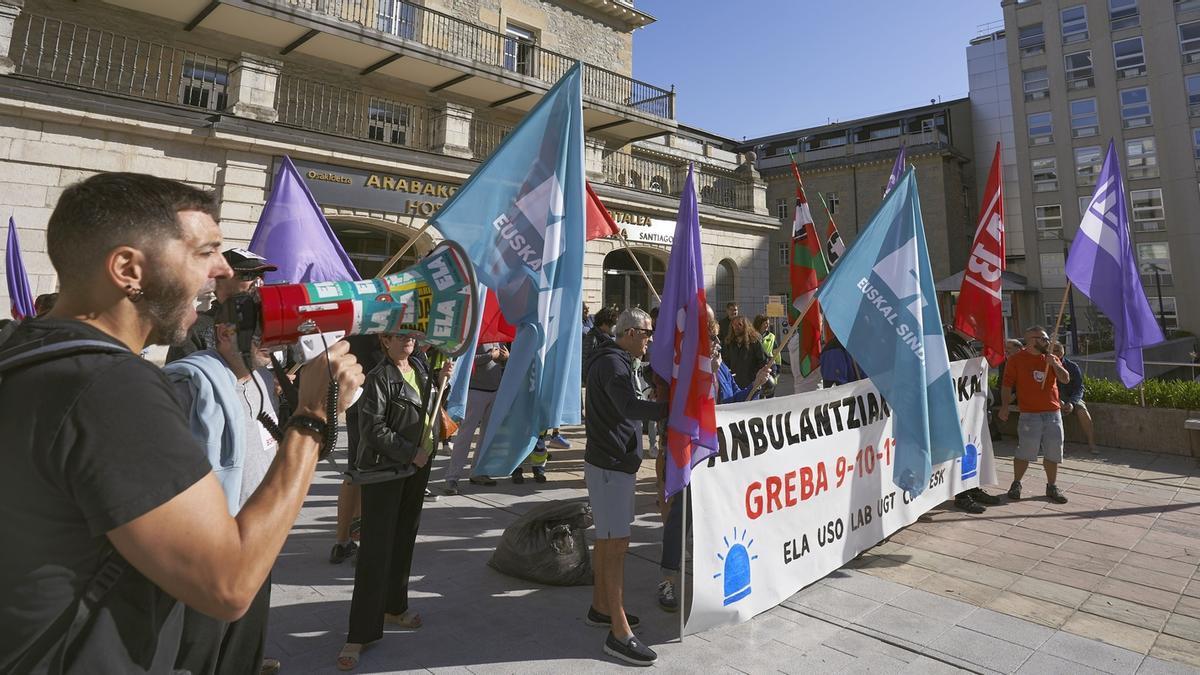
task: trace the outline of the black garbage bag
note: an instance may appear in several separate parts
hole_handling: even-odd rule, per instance
[[[522,516],[505,530],[501,542],[489,561],[489,565],[502,573],[524,580],[555,586],[589,585],[593,583],[593,572],[584,533],[593,523],[590,504],[582,501],[556,501],[538,505]]]

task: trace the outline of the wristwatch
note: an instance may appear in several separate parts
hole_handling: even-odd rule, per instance
[[[296,427],[314,432],[319,436],[323,438],[327,432],[328,427],[328,423],[313,416],[303,415],[293,415],[288,419],[286,427]]]

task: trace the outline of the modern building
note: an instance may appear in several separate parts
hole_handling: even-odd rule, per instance
[[[795,156],[818,229],[822,232],[829,217],[833,217],[846,244],[851,245],[879,207],[896,157],[902,143],[906,148],[907,163],[916,169],[923,218],[934,277],[942,281],[963,270],[973,234],[978,204],[976,191],[975,142],[970,100],[963,98],[859,119],[781,133],[744,141],[741,150],[756,153],[757,168],[767,185],[767,201],[778,224],[771,237],[770,284],[772,294],[789,294],[788,263],[796,184],[791,169],[791,156]],[[940,307],[946,322],[953,315],[951,293],[945,293]]]
[[[614,239],[588,243],[583,297],[596,309],[601,302],[625,306],[654,304],[631,255],[661,284],[687,165],[696,167],[707,281],[712,295],[749,302],[767,293],[766,240],[778,225],[766,210],[765,183],[733,150],[733,141],[681,126],[676,118],[674,90],[632,79],[632,33],[655,20],[626,0],[121,0],[81,3],[64,0],[0,0],[0,204],[19,225],[22,248],[35,293],[54,291],[57,282],[45,251],[45,224],[62,188],[96,172],[123,170],[153,173],[217,191],[227,243],[244,245],[252,234],[283,155],[294,159],[344,247],[363,275],[373,275],[404,243],[418,238],[402,267],[431,249],[438,235],[423,225],[569,67],[583,61],[587,175],[627,231],[632,254]]]
[[[991,159],[999,142],[1001,150],[1001,186],[1004,212],[1006,271],[1002,276],[1002,301],[1006,332],[1010,336],[1022,335],[1024,327],[1042,321],[1035,290],[1030,288],[1025,272],[1025,221],[1020,198],[1006,38],[1001,21],[981,27],[978,36],[971,40],[966,50],[975,162],[974,167],[975,179],[980,200],[986,199],[985,190],[991,166]],[[941,289],[955,294],[961,286],[961,276],[955,276],[943,283]]]
[[[1025,271],[1031,285],[1041,290],[1042,321],[1053,324],[1065,289],[1065,251],[1088,204],[1110,140],[1115,144],[1127,188],[1132,241],[1151,306],[1169,329],[1200,331],[1200,268],[1200,197],[1196,166],[1200,155],[1200,0],[1002,0],[1009,80],[1012,96],[1015,142],[1026,257]],[[1083,333],[1107,333],[1107,320],[1092,309],[1082,295],[1074,293],[1076,328]]]

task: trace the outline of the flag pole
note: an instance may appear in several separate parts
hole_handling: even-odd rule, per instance
[[[1053,333],[1053,339],[1057,340],[1067,302],[1068,300],[1072,284],[1071,280],[1067,279],[1056,320]],[[1043,378],[1040,388],[1045,389],[1047,381],[1049,380],[1050,366],[1048,361]]]
[[[788,331],[784,336],[769,359],[767,365],[773,365],[781,355],[783,350],[797,331],[803,319],[812,308],[816,301],[815,297],[807,310],[798,317],[790,326]],[[745,400],[750,402],[761,386],[761,383],[753,387],[747,396]]]
[[[427,219],[425,223],[409,240],[403,247],[386,262],[376,276],[376,278],[381,278],[388,274],[405,253],[414,245],[418,238],[424,234],[432,226],[432,219]],[[416,217],[410,216],[409,228]]]
[[[681,548],[679,578],[679,590],[680,642],[682,643],[684,638],[686,607],[686,587],[687,531],[688,493],[691,487],[685,486],[682,491],[681,518]]]
[[[618,230],[616,234],[629,254],[635,265],[657,302],[661,305],[661,298],[638,260],[637,261],[636,255],[632,250],[622,231]]]

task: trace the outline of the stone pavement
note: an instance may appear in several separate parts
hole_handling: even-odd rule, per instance
[[[1118,673],[1200,673],[1200,470],[1192,459],[1107,449],[1097,458],[1071,446],[1058,481],[1073,500],[1062,507],[1043,500],[1041,469],[1032,469],[1024,482],[1027,499],[977,516],[939,510],[750,622],[678,640],[679,615],[663,613],[655,603],[661,526],[654,505],[652,472],[645,466],[638,479],[638,510],[626,572],[626,606],[644,621],[638,632],[661,655],[656,668],[682,672],[835,672]],[[545,587],[503,576],[485,565],[506,525],[541,500],[584,498],[581,429],[571,429],[574,449],[554,452],[549,482],[481,488],[425,506],[412,577],[411,603],[426,621],[418,631],[387,630],[383,640],[365,650],[357,672],[613,672],[626,669],[600,651],[605,632],[582,623],[592,587]],[[268,654],[284,661],[284,672],[331,672],[345,635],[354,568],[328,564],[336,510],[337,476],[324,464],[275,569]],[[999,467],[1007,472],[1011,445],[1001,444]],[[434,468],[434,488],[441,487],[442,457]]]

